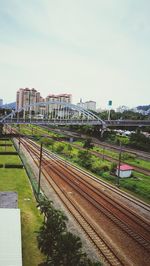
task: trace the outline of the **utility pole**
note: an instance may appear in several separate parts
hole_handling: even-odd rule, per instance
[[[42,156],[42,149],[43,143],[41,142],[40,150],[40,154],[39,165],[39,172],[38,185],[38,199],[39,197],[40,191],[41,177],[41,170]]]
[[[121,160],[122,148],[122,144],[120,140],[120,149],[119,154],[118,167],[117,180],[116,184],[119,188],[120,183],[119,185],[120,173]]]
[[[108,111],[108,121],[110,121],[110,108]]]
[[[102,159],[104,160],[104,158],[105,146],[103,148],[103,155]]]
[[[19,147],[18,150],[20,153],[20,143],[21,145],[20,137],[20,133],[19,135],[19,139],[18,143]]]

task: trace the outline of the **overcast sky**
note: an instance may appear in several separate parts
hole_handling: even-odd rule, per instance
[[[71,93],[73,97],[73,103],[77,103],[82,97],[83,101],[92,100],[96,101],[98,107],[107,107],[108,100],[112,100],[114,109],[120,105],[126,105],[130,107],[139,105],[150,104],[150,0],[0,0],[0,98],[3,98],[5,103],[11,102],[16,100],[16,91],[20,88],[34,88],[40,91],[42,96],[45,97],[50,93]]]

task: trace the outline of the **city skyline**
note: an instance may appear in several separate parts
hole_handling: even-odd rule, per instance
[[[51,2],[47,0],[43,1],[33,0],[28,1],[6,0],[1,0],[0,17],[0,49],[1,53],[0,60],[0,97],[7,103],[12,102],[16,100],[16,91],[20,88],[25,87],[34,88],[41,92],[42,97],[46,97],[50,93],[54,94],[65,93],[70,93],[73,97],[73,103],[78,103],[81,97],[84,102],[90,100],[96,101],[98,107],[107,108],[109,100],[112,100],[114,109],[120,105],[126,105],[130,107],[134,107],[138,105],[145,105],[150,103],[150,77],[149,73],[150,65],[150,21],[149,14],[150,2],[146,0],[142,1],[116,0],[70,1],[68,0]]]

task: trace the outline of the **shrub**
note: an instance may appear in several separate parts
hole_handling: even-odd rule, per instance
[[[130,159],[135,160],[136,156],[136,155],[129,153],[126,152],[122,153],[122,159],[125,160],[126,160]]]
[[[110,172],[114,174],[116,172],[117,164],[118,163],[113,163],[115,162],[111,163],[110,170]]]

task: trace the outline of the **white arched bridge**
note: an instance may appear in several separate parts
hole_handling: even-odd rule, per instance
[[[69,125],[99,125],[103,129],[108,127],[125,126],[137,127],[150,126],[150,120],[103,120],[98,116],[89,110],[87,110],[77,105],[65,102],[53,101],[49,101],[47,102],[43,102],[35,103],[22,107],[17,110],[13,111],[7,115],[3,116],[0,120],[0,124],[28,124],[55,125],[62,125],[60,126]]]
[[[99,117],[92,112],[81,107],[80,106],[65,102],[53,101],[49,101],[47,102],[43,102],[35,103],[22,107],[17,110],[13,111],[7,115],[0,119],[0,123],[7,124],[12,124],[16,123],[21,124],[27,123],[38,124],[61,125],[99,125],[103,127],[104,128],[106,127],[106,123]]]

